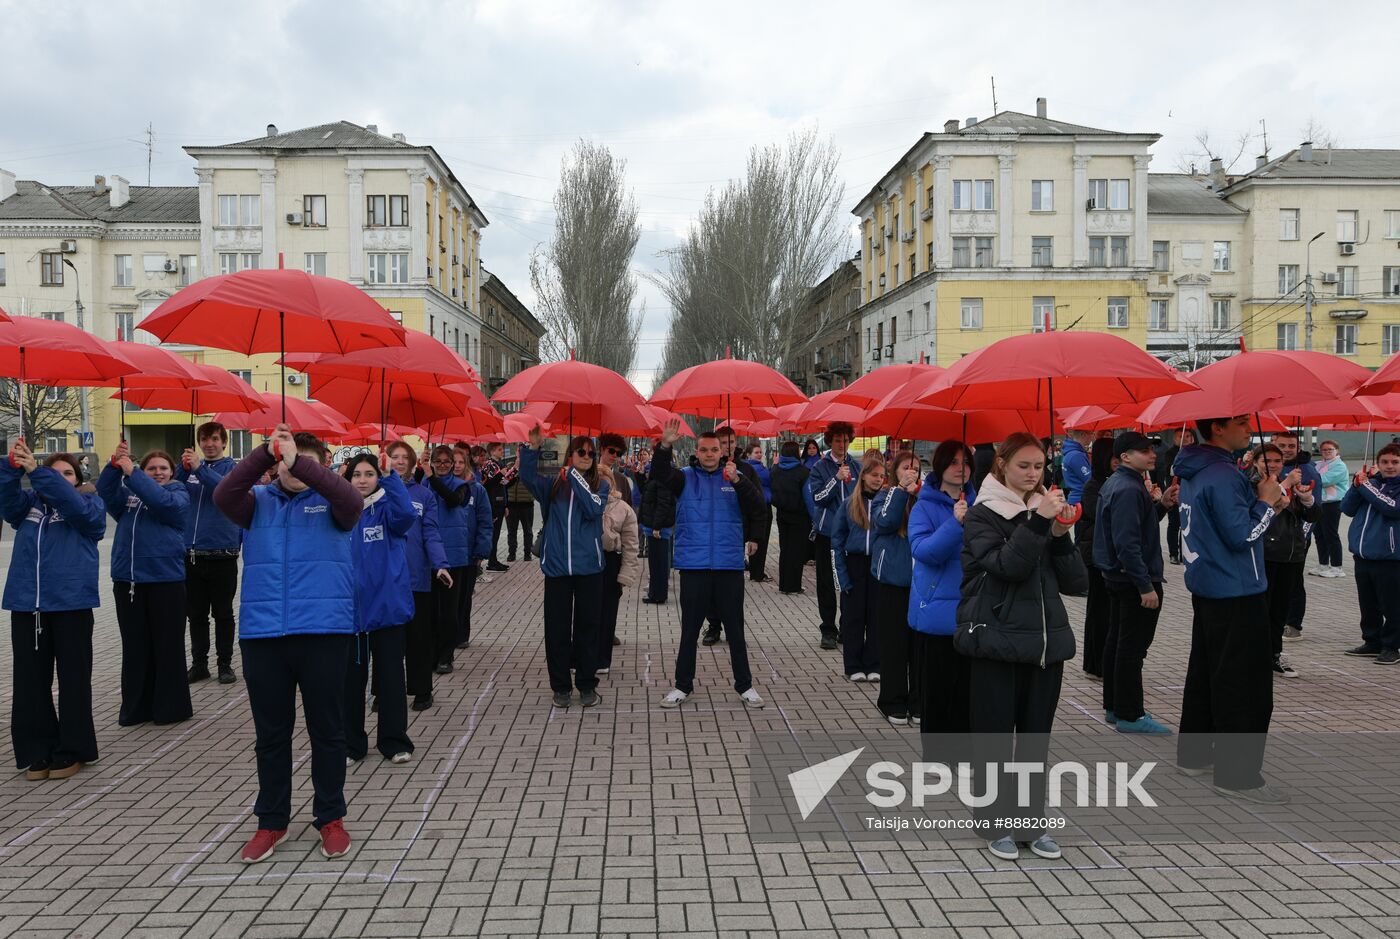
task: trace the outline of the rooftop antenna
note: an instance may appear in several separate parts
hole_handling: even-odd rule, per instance
[[[1261,118],[1260,121],[1263,138],[1263,154],[1267,159],[1269,152],[1269,148],[1267,134],[1267,129],[1265,119]]]
[[[999,113],[996,96],[995,85],[995,80],[994,76],[991,76],[991,86],[993,105],[993,114]]]
[[[149,121],[146,134],[147,158],[147,187],[151,186],[151,173],[153,150],[153,126]]]

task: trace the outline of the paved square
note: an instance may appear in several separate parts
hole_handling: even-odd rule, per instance
[[[416,758],[400,767],[372,756],[347,774],[351,855],[328,863],[316,850],[305,734],[298,732],[294,826],[272,862],[249,868],[237,862],[255,792],[251,723],[243,685],[197,684],[194,720],[170,728],[116,726],[120,651],[103,550],[104,606],[98,615],[94,693],[101,762],[66,781],[29,783],[10,773],[0,785],[0,937],[261,937],[534,935],[857,936],[1392,936],[1400,934],[1400,843],[1242,844],[1069,847],[1060,861],[999,862],[972,847],[822,842],[753,845],[746,833],[748,737],[763,732],[892,733],[873,705],[877,689],[843,680],[837,654],[818,650],[812,568],[807,568],[808,596],[780,597],[774,581],[748,587],[748,635],[755,680],[769,707],[748,711],[731,690],[726,646],[701,649],[696,693],[679,711],[661,711],[679,630],[674,580],[669,606],[643,605],[635,588],[624,595],[613,671],[600,686],[604,704],[588,711],[552,712],[543,660],[542,577],[536,565],[518,564],[477,589],[472,646],[437,686],[435,708],[410,717]],[[1303,677],[1276,681],[1275,729],[1373,731],[1400,728],[1400,670],[1340,655],[1359,639],[1353,580],[1310,578],[1306,639],[1284,648]],[[1169,567],[1165,612],[1145,669],[1149,710],[1176,725],[1189,639],[1189,602],[1177,567]],[[1097,686],[1069,662],[1055,733],[1103,734]],[[0,652],[0,708],[10,709],[10,646]],[[1082,623],[1082,603],[1070,600],[1071,618]],[[1394,797],[1400,780],[1375,780]],[[14,765],[8,735],[0,757]]]

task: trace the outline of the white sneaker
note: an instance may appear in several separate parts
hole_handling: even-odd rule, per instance
[[[690,696],[688,694],[678,689],[672,689],[663,699],[661,703],[662,708],[672,709],[677,707]]]
[[[610,672],[610,668],[604,667],[595,670],[595,675],[608,675]]]
[[[750,688],[741,694],[741,697],[747,707],[757,709],[763,708],[766,704],[761,697],[754,689]]]
[[[909,722],[909,718],[907,716],[895,714],[885,715],[889,723],[894,726],[907,726]]]
[[[1346,578],[1347,573],[1342,566],[1335,566],[1330,568],[1329,576],[1335,578]]]
[[[491,575],[484,572],[479,575],[477,579],[479,583],[491,583],[493,579]]]
[[[856,672],[847,676],[849,681],[854,682],[862,682],[866,681],[866,675],[862,672]]]
[[[866,680],[869,682],[876,683],[880,682],[880,673],[872,671],[866,674]]]
[[[404,751],[393,754],[390,761],[394,764],[404,764],[410,761],[411,757],[411,753]]]
[[[1309,568],[1306,573],[1311,576],[1331,576],[1329,572],[1330,569],[1325,567],[1315,565]]]

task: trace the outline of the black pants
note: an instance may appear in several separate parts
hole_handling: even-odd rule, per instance
[[[600,592],[599,638],[596,668],[611,668],[612,660],[613,639],[616,633],[617,620],[623,588],[618,581],[618,575],[621,569],[622,557],[620,552],[604,552],[604,569],[601,575]]]
[[[235,633],[235,624],[233,604],[238,584],[238,562],[236,557],[198,556],[186,554],[186,603],[190,637],[191,665],[207,665],[210,643],[209,621],[211,613],[214,621],[217,664],[225,666],[231,663]]]
[[[454,579],[460,577],[460,584],[456,638],[456,644],[469,643],[471,638],[474,591],[479,575],[478,563],[470,563],[464,567],[452,571]]]
[[[1400,561],[1378,561],[1366,560],[1353,556],[1360,608],[1360,626],[1364,643],[1385,650],[1400,649]]]
[[[681,620],[681,638],[676,660],[675,687],[687,694],[693,693],[698,641],[702,623],[712,611],[723,623],[727,631],[735,692],[743,693],[752,687],[744,629],[744,570],[680,570],[679,577]]]
[[[1110,625],[1111,611],[1111,601],[1108,589],[1098,568],[1086,565],[1088,580],[1088,590],[1085,606],[1083,654],[1083,671],[1090,676],[1102,677],[1106,674],[1104,662],[1104,647]]]
[[[1341,567],[1343,562],[1343,548],[1339,532],[1341,513],[1341,501],[1320,503],[1321,517],[1313,529],[1313,534],[1317,547],[1318,564],[1324,567]]]
[[[1305,544],[1303,555],[1304,560],[1299,562],[1298,567],[1299,577],[1293,582],[1285,615],[1286,625],[1291,625],[1301,629],[1305,618],[1307,602],[1306,586],[1303,574],[1303,566],[1309,546]]]
[[[1135,721],[1144,716],[1144,699],[1142,673],[1145,656],[1155,636],[1163,593],[1162,584],[1154,585],[1160,604],[1155,610],[1142,607],[1141,596],[1133,585],[1106,584],[1110,599],[1109,626],[1102,653],[1103,694],[1102,701],[1105,710],[1111,710],[1119,720]]]
[[[1180,520],[1180,508],[1174,507],[1167,511],[1167,542],[1170,559],[1180,559],[1181,555]]]
[[[414,747],[407,730],[408,711],[405,684],[405,649],[406,627],[401,624],[352,636],[352,651],[348,657],[344,693],[346,749],[349,757],[359,760],[366,756],[368,748],[365,713],[365,692],[372,662],[374,671],[378,709],[376,749],[387,759],[401,752],[413,752]]]
[[[534,502],[508,502],[507,507],[507,526],[508,556],[514,559],[517,555],[517,530],[523,531],[523,560],[531,560],[533,551]]]
[[[1252,789],[1264,784],[1261,769],[1273,704],[1273,679],[1266,594],[1260,593],[1252,596],[1216,599],[1193,595],[1192,641],[1184,689],[1177,756],[1179,765],[1192,769],[1214,765],[1214,784],[1227,789]]]
[[[837,593],[831,552],[832,548],[829,537],[816,533],[814,552],[816,584],[821,634],[835,637],[837,633]]]
[[[846,565],[852,589],[841,594],[840,632],[845,673],[848,677],[854,673],[880,672],[880,662],[877,632],[876,599],[876,583],[870,569],[870,560],[868,556],[847,553]]]
[[[187,678],[184,642],[185,581],[134,584],[114,580],[116,609],[122,645],[120,726],[129,726],[149,721],[165,724],[187,720],[193,713]]]
[[[11,735],[17,768],[47,765],[65,766],[73,762],[90,762],[99,758],[92,711],[91,675],[93,658],[92,639],[94,620],[93,610],[38,613],[13,612],[11,624],[14,687],[12,700]],[[55,712],[52,689],[56,671],[59,691],[58,706]]]
[[[921,661],[922,673],[921,731],[926,735],[963,736],[969,732],[969,716],[970,660],[955,650],[952,636],[919,633],[923,656]]]
[[[544,604],[545,654],[551,689],[556,693],[568,694],[575,685],[582,694],[596,687],[598,680],[596,676],[599,623],[601,608],[602,573],[587,575],[545,577]],[[571,666],[575,671],[572,681],[568,672]]]
[[[299,688],[311,750],[314,824],[316,828],[346,815],[344,788],[347,750],[344,723],[344,686],[353,637],[347,634],[318,634],[240,640],[246,686],[255,729],[259,792],[254,808],[259,828],[278,830],[289,828],[292,796],[292,739],[296,718],[296,696]]]
[[[466,567],[454,567],[449,569],[453,585],[449,587],[434,579],[432,583],[432,595],[434,599],[434,664],[451,663],[460,620],[460,599]]]
[[[1285,626],[1292,625],[1289,614],[1293,607],[1297,591],[1303,589],[1304,571],[1304,562],[1266,562],[1268,620],[1270,632],[1270,652],[1275,658],[1282,653],[1282,639]]]
[[[431,694],[433,667],[436,663],[436,638],[434,626],[435,607],[433,592],[414,592],[414,618],[407,624],[405,639],[405,658],[406,692],[411,695]]]
[[[877,703],[879,710],[887,716],[917,713],[921,695],[922,663],[914,655],[914,641],[918,634],[908,626],[909,588],[874,582],[879,660],[877,669],[881,675],[881,683]]]
[[[979,658],[970,660],[970,721],[976,794],[983,795],[989,782],[986,770],[988,762],[1004,767],[1009,761],[1046,763],[1050,736],[1061,687],[1063,663],[1055,663],[1043,668],[1033,663],[1012,663]],[[1017,776],[1002,769],[996,779],[997,797],[991,805],[974,809],[974,817],[992,826],[985,835],[991,841],[1007,835],[1018,841],[1032,841],[1046,830],[1043,826],[1024,825],[1013,828],[995,827],[996,818],[1042,818],[1045,814],[1047,779],[1043,772],[1031,775],[1027,805],[1018,805]]]
[[[785,593],[795,593],[802,590],[802,581],[803,569],[812,549],[812,543],[809,537],[811,528],[810,522],[803,520],[795,523],[779,520],[777,524],[779,541],[778,576],[778,589]]]
[[[657,603],[666,603],[669,595],[669,583],[672,559],[672,540],[665,538],[647,537],[646,542],[648,546],[647,554],[649,577],[647,596]]]
[[[498,506],[493,505],[493,514],[492,518],[493,528],[489,562],[493,565],[499,565],[498,550],[498,544],[503,526],[505,515],[505,504]]]
[[[762,581],[766,579],[766,561],[773,522],[773,509],[769,506],[765,506],[764,511],[767,522],[763,527],[758,540],[756,550],[749,560],[749,570],[751,580]]]

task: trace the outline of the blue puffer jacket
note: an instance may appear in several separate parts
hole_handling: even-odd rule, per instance
[[[677,498],[677,514],[673,566],[679,570],[743,570],[746,566],[744,517],[736,484],[724,480],[722,466],[711,472],[697,467],[687,467],[679,471],[685,480],[683,489]],[[750,482],[748,488],[751,493],[755,489]]]
[[[1370,477],[1365,484],[1350,486],[1342,500],[1341,511],[1355,520],[1349,525],[1348,537],[1349,549],[1354,556],[1366,560],[1400,560],[1400,540],[1397,536],[1397,529],[1400,525],[1400,477],[1387,479],[1378,474]]]
[[[175,478],[186,486],[191,505],[185,527],[185,547],[194,550],[237,550],[241,544],[241,530],[213,505],[213,493],[219,482],[237,464],[232,458],[224,457],[211,463],[200,462],[194,471],[186,470],[182,464],[176,469]]]
[[[446,558],[450,567],[463,567],[475,561],[489,556],[493,527],[490,500],[483,486],[474,480],[465,481],[451,475],[433,477],[448,493],[424,481],[438,498],[438,527]]]
[[[1264,559],[1264,537],[1273,519],[1274,510],[1259,499],[1231,455],[1221,448],[1207,445],[1193,445],[1182,449],[1174,462],[1173,473],[1180,478],[1180,518],[1183,558],[1186,563],[1185,581],[1188,591],[1211,599],[1259,595],[1267,589]]]
[[[355,583],[351,533],[336,526],[329,501],[310,487],[292,495],[276,484],[254,487],[255,508],[252,523],[246,533],[238,626],[240,639],[262,639],[297,634],[352,634],[355,630]]]
[[[765,504],[772,505],[771,477],[768,469],[761,460],[746,459],[744,462],[753,467],[759,478],[764,497]]]
[[[925,482],[910,516],[908,528],[913,567],[908,621],[911,628],[929,635],[952,636],[956,630],[956,611],[961,598],[962,567],[960,557],[963,545],[963,526],[954,516],[955,500],[930,482]],[[970,508],[975,500],[975,493],[968,486],[965,498]]]
[[[414,608],[410,575],[406,552],[406,537],[418,522],[418,515],[401,480],[394,472],[380,479],[380,487],[368,498],[363,512],[352,534],[352,558],[355,576],[355,605],[354,624],[359,633],[405,624],[413,618]]]
[[[603,569],[602,520],[610,489],[606,482],[600,482],[598,492],[592,492],[581,474],[571,468],[565,478],[566,484],[556,497],[551,493],[558,474],[539,472],[539,451],[523,446],[520,451],[520,477],[540,504],[544,515],[544,529],[536,544],[543,572],[547,577],[584,576],[598,573]]]
[[[831,537],[833,564],[838,589],[843,593],[852,589],[847,560],[848,555],[871,557],[876,532],[873,527],[864,529],[855,524],[850,517],[850,504],[845,504],[835,515],[833,530]],[[871,518],[873,498],[867,496],[864,500],[867,518]],[[869,559],[863,563],[870,564]]]
[[[408,564],[411,586],[414,592],[423,593],[431,590],[432,580],[435,570],[449,568],[439,528],[439,506],[437,498],[428,487],[420,483],[409,483],[404,486],[415,513],[415,520],[406,537],[405,551]]]
[[[850,479],[844,483],[837,481],[836,475],[841,465],[828,450],[811,469],[807,484],[807,493],[815,531],[832,539],[835,546],[833,534],[840,511],[858,483],[861,465],[848,453],[843,463],[850,468]]]
[[[1080,503],[1085,485],[1092,479],[1092,469],[1090,457],[1082,444],[1072,439],[1064,441],[1061,464],[1067,503],[1072,505]]]
[[[11,466],[7,459],[0,459],[0,515],[15,528],[10,567],[3,595],[3,609],[15,612],[55,612],[97,608],[100,604],[98,585],[99,558],[97,544],[105,534],[105,512],[101,499],[94,494],[82,494],[54,469],[38,466],[30,475],[31,491],[24,491],[19,484],[24,471]]]
[[[872,570],[878,583],[907,588],[911,583],[913,562],[908,536],[899,534],[905,522],[905,510],[912,497],[904,489],[892,487],[881,490],[873,501],[872,510],[876,533],[872,556]]]
[[[110,562],[111,577],[114,581],[134,583],[166,583],[185,580],[185,525],[191,499],[184,484],[174,480],[162,487],[158,485],[137,466],[128,477],[117,467],[109,463],[99,476],[96,485],[108,512],[117,522]]]

